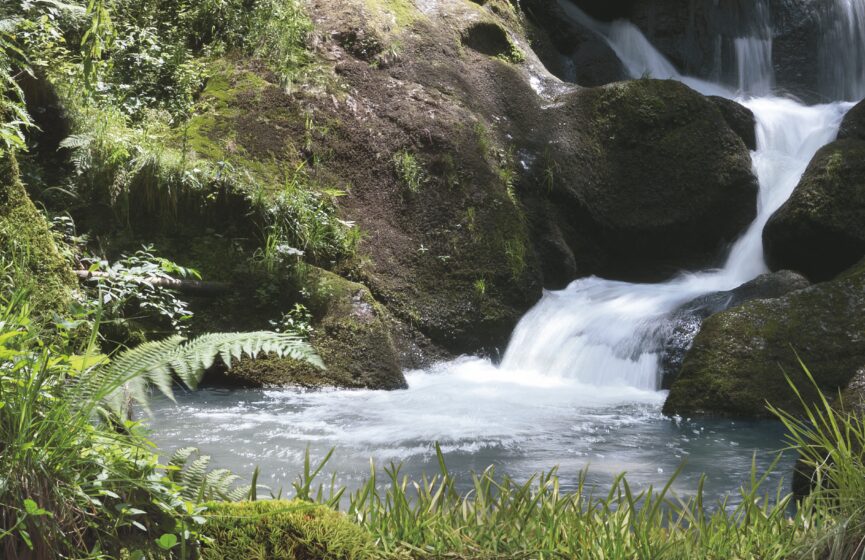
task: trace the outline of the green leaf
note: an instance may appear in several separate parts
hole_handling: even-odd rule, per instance
[[[169,550],[177,545],[178,539],[176,535],[171,533],[167,533],[156,539],[156,543],[162,550]]]

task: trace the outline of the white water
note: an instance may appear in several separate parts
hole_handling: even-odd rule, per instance
[[[822,73],[822,83],[827,95],[834,99],[860,100],[865,96],[865,0],[834,0],[822,19],[822,33],[823,41],[820,51],[820,58]]]
[[[519,322],[500,367],[480,358],[464,358],[423,371],[407,372],[408,390],[395,392],[271,390],[261,391],[202,391],[179,396],[180,407],[164,401],[154,406],[154,439],[165,450],[193,444],[212,455],[218,464],[248,475],[257,464],[273,486],[286,486],[299,471],[306,445],[319,457],[332,447],[338,448],[331,466],[343,475],[339,482],[352,486],[368,472],[368,460],[405,462],[405,470],[412,474],[434,468],[433,441],[441,442],[451,468],[458,474],[499,462],[517,478],[557,465],[574,481],[579,470],[590,465],[600,480],[626,470],[636,485],[661,482],[687,458],[689,463],[676,488],[683,494],[694,488],[701,473],[708,472],[718,494],[733,491],[748,474],[752,453],[757,452],[758,468],[766,467],[773,455],[764,451],[781,447],[778,427],[728,422],[670,421],[659,414],[665,393],[657,391],[659,341],[656,334],[665,317],[680,304],[708,292],[734,288],[765,271],[760,234],[767,219],[787,199],[816,149],[833,139],[848,104],[839,103],[810,107],[766,95],[771,87],[771,42],[761,35],[736,42],[740,94],[708,82],[680,75],[631,23],[601,25],[572,10],[571,15],[606,38],[633,76],[678,79],[700,92],[731,97],[748,94],[765,95],[740,100],[755,112],[758,124],[758,149],[752,156],[760,184],[757,219],[732,248],[723,268],[684,274],[661,284],[635,284],[592,278],[577,280],[564,290],[549,293]]]
[[[754,112],[757,123],[757,150],[753,154],[754,167],[760,186],[756,219],[732,248],[724,266],[720,270],[686,273],[662,284],[636,284],[612,281],[593,277],[575,281],[563,291],[545,293],[541,302],[519,322],[501,364],[504,370],[543,371],[597,385],[622,385],[650,390],[658,387],[659,340],[656,335],[664,318],[682,304],[706,293],[732,289],[768,271],[763,258],[762,231],[769,218],[789,197],[810,160],[819,148],[834,139],[843,116],[851,105],[842,102],[808,107],[788,99],[767,96],[737,99]],[[628,22],[621,21],[606,25],[592,21],[566,0],[560,4],[574,19],[604,37],[633,77],[647,76],[679,80],[705,94],[735,98],[736,94],[718,85],[682,76],[646,39],[637,27]],[[772,83],[771,66],[766,57],[772,46],[759,46],[766,41],[742,39],[739,62],[742,91],[759,91]]]

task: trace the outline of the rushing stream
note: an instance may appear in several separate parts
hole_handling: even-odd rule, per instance
[[[732,289],[766,271],[761,234],[767,220],[789,196],[816,150],[834,139],[843,114],[853,105],[842,101],[813,107],[772,95],[771,29],[735,39],[738,89],[680,75],[632,23],[621,21],[605,24],[592,21],[565,0],[560,4],[575,21],[595,31],[609,43],[632,76],[676,79],[703,93],[735,98],[755,112],[759,147],[752,155],[760,186],[757,218],[731,249],[725,264],[718,269],[684,274],[660,284],[631,284],[592,277],[578,280],[563,290],[549,293],[518,324],[500,367],[480,358],[463,358],[422,371],[407,372],[407,391],[206,390],[180,395],[178,406],[163,400],[153,404],[153,438],[165,451],[192,444],[213,457],[216,463],[246,475],[260,465],[266,485],[287,487],[300,471],[306,446],[316,458],[337,447],[330,466],[350,488],[368,474],[370,457],[380,466],[390,461],[403,462],[406,475],[436,471],[433,442],[440,441],[451,470],[459,474],[493,465],[517,478],[558,465],[565,484],[575,484],[580,471],[588,466],[590,481],[603,482],[624,471],[635,486],[663,483],[685,460],[685,467],[674,488],[681,494],[692,492],[704,471],[713,496],[735,491],[749,476],[753,456],[759,470],[767,467],[783,444],[780,427],[775,424],[664,418],[659,412],[666,393],[658,391],[659,325],[681,304],[709,292]],[[865,96],[861,50],[847,48],[865,42],[865,0],[838,0],[838,20],[824,50],[838,49],[840,67],[838,97],[852,100]],[[776,472],[788,472],[792,460],[788,456]]]

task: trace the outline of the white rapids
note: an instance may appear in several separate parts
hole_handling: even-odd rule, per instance
[[[605,477],[624,470],[635,484],[663,481],[686,457],[690,463],[679,484],[693,488],[700,473],[709,472],[723,492],[735,489],[749,471],[752,453],[781,447],[778,427],[728,422],[669,420],[659,414],[666,393],[659,391],[657,326],[681,304],[705,293],[732,289],[766,271],[761,234],[767,219],[786,201],[816,150],[834,139],[849,101],[810,106],[772,95],[771,34],[742,37],[735,42],[738,90],[680,74],[651,44],[636,26],[624,21],[602,24],[593,21],[563,0],[559,0],[570,16],[602,36],[620,57],[631,76],[679,80],[702,93],[733,98],[750,108],[757,118],[758,149],[751,155],[760,186],[756,220],[731,248],[725,264],[716,270],[685,272],[661,284],[635,284],[592,277],[577,280],[563,290],[545,293],[541,301],[519,322],[499,367],[481,358],[465,358],[407,374],[409,389],[398,392],[269,390],[228,391],[208,390],[179,396],[179,407],[167,402],[155,402],[153,422],[154,440],[167,450],[186,445],[199,445],[222,465],[248,474],[257,463],[273,485],[285,487],[301,468],[303,451],[308,445],[317,457],[336,446],[333,466],[348,486],[368,472],[368,460],[404,462],[407,473],[434,469],[433,442],[439,441],[456,473],[500,463],[517,478],[557,464],[575,480],[577,472],[588,465]],[[865,0],[837,0],[839,16],[823,50],[845,51],[851,41],[865,41]],[[836,99],[854,100],[865,96],[864,48],[836,56],[844,67]],[[767,466],[772,453],[758,455],[758,466]]]

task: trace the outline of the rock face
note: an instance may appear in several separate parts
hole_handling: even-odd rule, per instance
[[[283,386],[289,385],[307,387],[335,386],[349,388],[398,389],[407,387],[400,368],[398,355],[389,331],[386,312],[363,285],[351,282],[323,270],[311,268],[308,272],[304,284],[310,294],[309,306],[314,318],[310,341],[323,360],[327,369],[323,371],[300,362],[286,358],[264,357],[253,360],[245,359],[234,365],[230,371],[208,376],[208,383],[220,385],[237,385],[246,387]]]
[[[829,396],[846,387],[865,361],[865,260],[835,280],[815,285],[774,300],[756,300],[717,314],[706,320],[683,364],[679,377],[673,384],[663,410],[665,414],[688,416],[711,415],[747,418],[769,417],[765,400],[777,407],[793,413],[800,409],[799,401],[787,383],[784,373],[790,376],[806,402],[816,402],[816,390],[806,379],[797,361],[797,352],[809,368],[821,390]]]
[[[542,34],[548,38],[553,48],[549,53],[543,49],[536,49],[545,66],[560,79],[586,87],[593,87],[627,79],[628,75],[619,58],[605,40],[592,31],[569,19],[556,0],[528,0],[521,5],[532,23],[543,30]]]
[[[661,355],[660,372],[663,389],[669,389],[679,373],[685,358],[702,326],[704,320],[717,313],[739,306],[748,301],[759,299],[772,299],[809,286],[808,280],[799,274],[789,271],[782,271],[763,275],[733,290],[708,294],[695,299],[683,305],[672,315],[665,338]]]
[[[771,63],[775,72],[776,86],[808,102],[824,102],[831,99],[851,97],[844,94],[844,76],[833,76],[832,71],[826,42],[833,35],[825,25],[836,20],[838,3],[830,0],[732,0],[723,2],[651,0],[604,2],[596,0],[573,0],[576,5],[595,18],[607,21],[619,18],[628,19],[638,26],[657,49],[669,59],[678,69],[686,74],[725,83],[734,89],[739,87],[736,40],[744,36],[772,40]]]
[[[714,263],[726,243],[736,238],[755,216],[757,185],[746,144],[729,128],[720,109],[715,104],[676,81],[636,80],[580,92],[566,100],[559,120],[566,128],[558,129],[553,139],[560,179],[552,194],[561,235],[574,257],[577,276],[594,273],[616,278],[643,280],[660,280],[683,268],[695,268]]]
[[[791,269],[801,272],[813,280],[825,280],[833,277],[853,264],[865,255],[865,163],[865,140],[847,139],[837,141],[821,149],[815,156],[789,200],[771,217],[763,233],[766,259],[772,269]]]

